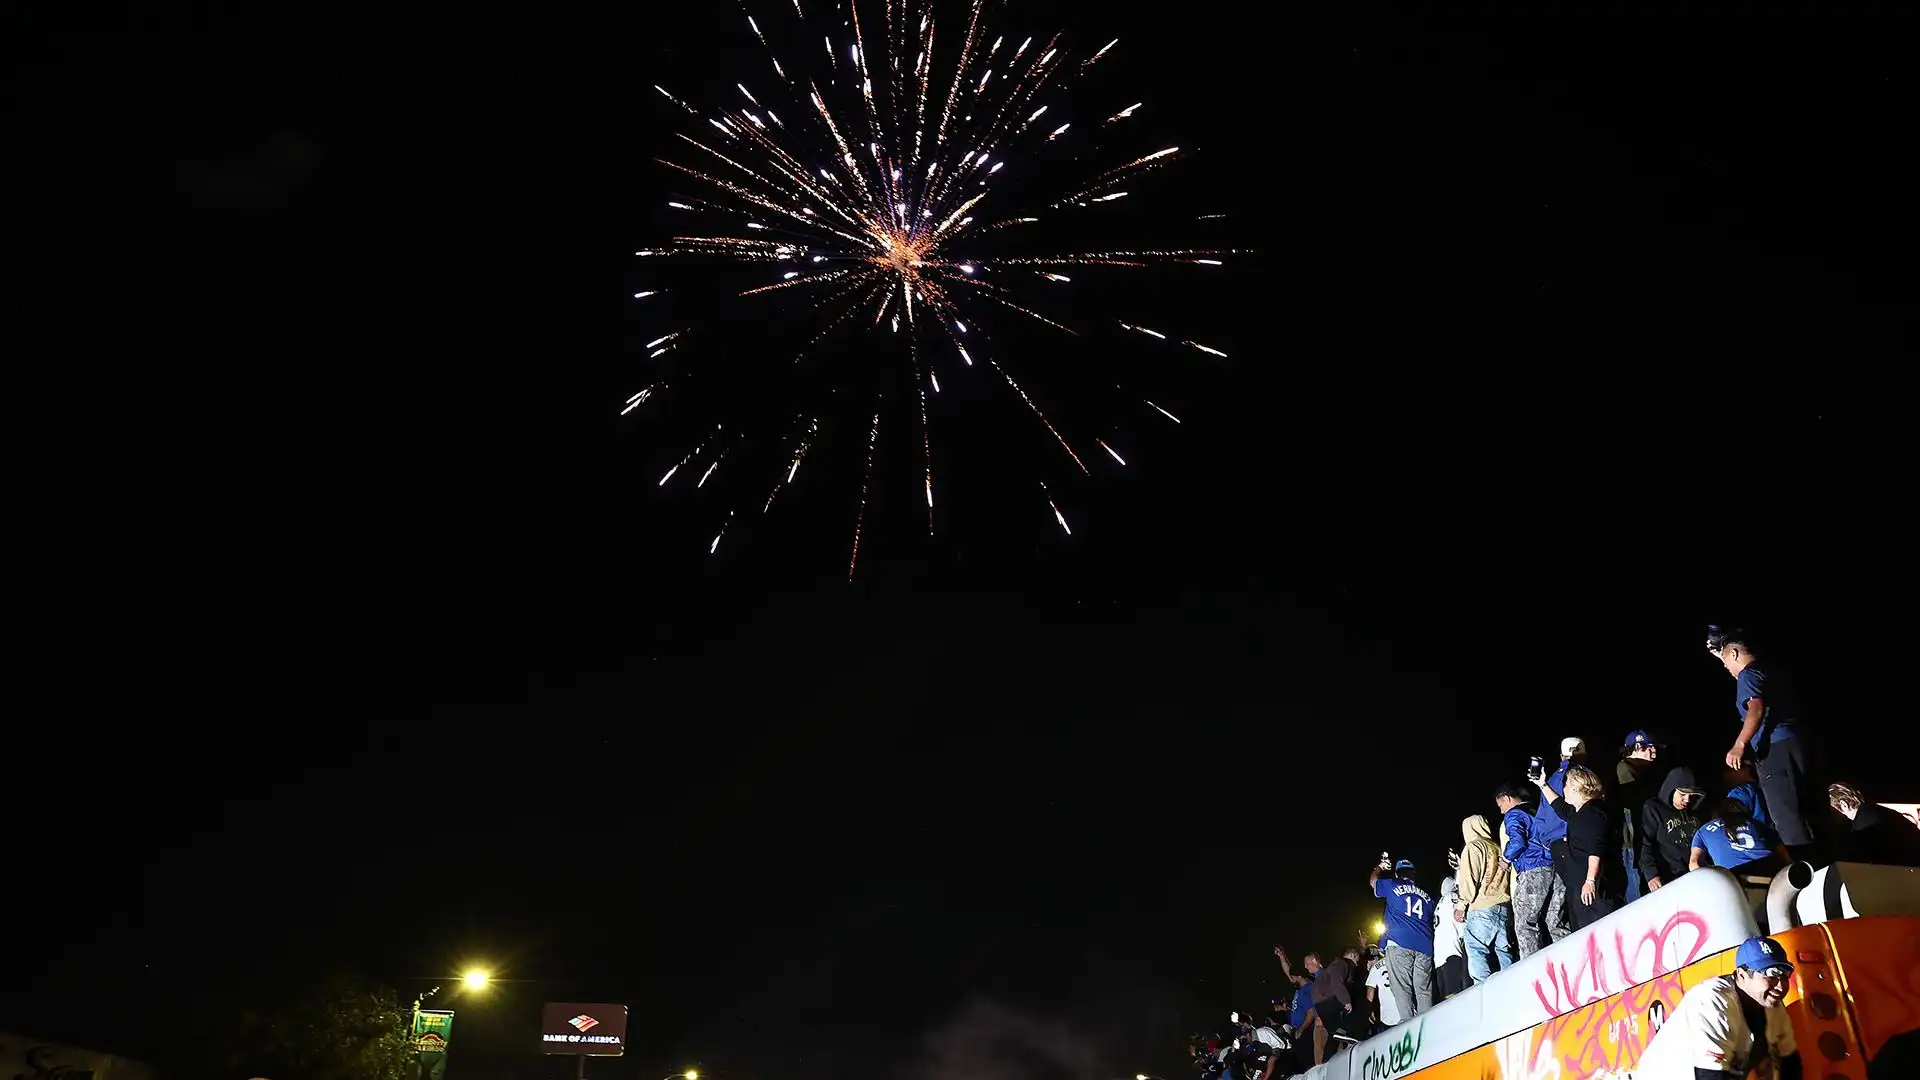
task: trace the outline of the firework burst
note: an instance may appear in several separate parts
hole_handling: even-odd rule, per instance
[[[1102,437],[1077,447],[1007,367],[990,328],[1019,322],[1059,336],[1083,331],[1049,312],[1072,267],[1222,266],[1232,249],[1125,249],[1006,255],[1001,239],[1049,215],[1095,213],[1129,195],[1128,187],[1181,157],[1180,147],[1167,146],[1111,157],[1116,163],[1057,189],[1050,201],[1006,210],[994,200],[1009,165],[1050,159],[1086,136],[1109,142],[1144,102],[1099,111],[1093,121],[1068,118],[1064,91],[1118,46],[1117,40],[1077,54],[1057,35],[1019,39],[986,26],[986,0],[970,0],[952,29],[938,19],[931,0],[844,0],[820,13],[794,3],[741,17],[767,58],[767,85],[733,84],[738,96],[706,112],[655,86],[695,131],[679,134],[678,152],[658,159],[699,190],[666,203],[688,226],[664,244],[637,252],[643,259],[712,269],[717,263],[764,269],[768,280],[737,291],[743,302],[777,305],[750,318],[786,318],[805,328],[794,364],[817,352],[830,334],[865,333],[914,386],[900,413],[916,424],[929,534],[934,530],[936,498],[928,394],[940,395],[937,356],[993,381],[1082,475],[1090,472],[1083,448],[1123,468],[1127,461]],[[768,514],[821,435],[820,418],[803,407],[789,418],[760,511]],[[855,408],[866,439],[858,506],[851,508],[850,578],[857,570],[888,391]],[[657,483],[695,475],[701,488],[747,435],[724,423],[708,429]],[[698,345],[700,327],[661,327],[644,345],[649,365]],[[621,409],[628,415],[701,371],[691,363],[680,375],[652,369]],[[1179,335],[1105,319],[1098,324],[1223,358],[1225,351]],[[1039,482],[1046,509],[1066,535],[1072,534],[1050,488]],[[725,510],[708,550],[716,551],[740,507]],[[671,291],[651,281],[633,296],[643,302]],[[1158,422],[1180,422],[1166,408],[1141,400]],[[787,55],[791,42],[808,43],[799,56]]]

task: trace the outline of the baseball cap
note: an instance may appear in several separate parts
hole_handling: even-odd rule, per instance
[[[1562,740],[1560,748],[1560,753],[1563,758],[1572,756],[1573,754],[1586,752],[1586,747],[1583,740],[1577,737],[1569,737]]]
[[[1656,740],[1646,729],[1635,729],[1627,734],[1623,745],[1624,749],[1631,750],[1646,746],[1660,746],[1665,745]]]
[[[1747,939],[1736,949],[1735,966],[1763,972],[1780,968],[1790,975],[1794,969],[1788,958],[1786,950],[1777,942],[1767,936],[1755,936]]]
[[[1413,860],[1403,858],[1396,861],[1394,865],[1394,870],[1411,870],[1416,868]]]

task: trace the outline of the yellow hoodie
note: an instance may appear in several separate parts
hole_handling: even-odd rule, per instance
[[[1501,860],[1500,851],[1493,842],[1491,825],[1483,815],[1467,816],[1462,823],[1463,846],[1457,877],[1461,899],[1468,911],[1485,910],[1511,901],[1509,874],[1495,873]]]

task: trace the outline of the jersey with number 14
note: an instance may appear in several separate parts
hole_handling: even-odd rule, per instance
[[[1429,894],[1415,884],[1383,876],[1375,882],[1375,895],[1385,900],[1385,934],[1383,940],[1400,947],[1431,955],[1435,949],[1432,929],[1433,903]]]

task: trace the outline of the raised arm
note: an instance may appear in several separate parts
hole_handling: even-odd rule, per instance
[[[1290,982],[1293,977],[1288,956],[1286,952],[1282,946],[1276,945],[1273,951],[1283,970],[1283,974]]]

